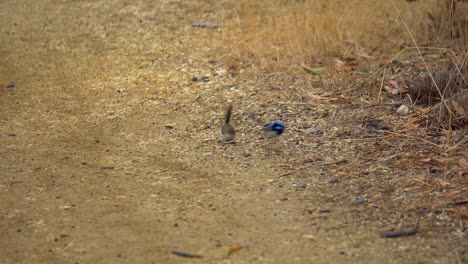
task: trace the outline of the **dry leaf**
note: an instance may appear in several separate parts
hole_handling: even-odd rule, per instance
[[[442,130],[440,131],[446,135],[446,136],[455,137],[457,135],[457,131],[453,130],[440,129]]]
[[[349,57],[346,57],[341,59],[342,60],[348,64],[355,63],[356,59],[354,58]],[[356,64],[357,66],[357,63]]]
[[[327,99],[323,97],[318,95],[315,95],[311,93],[308,93],[304,96],[311,100],[320,100]]]
[[[308,93],[307,93],[303,96],[310,100],[328,100],[333,101],[338,100],[338,98],[326,97],[324,96],[328,96],[332,94],[332,92],[326,92],[321,95],[317,95],[310,92]]]
[[[228,256],[234,253],[243,248],[242,246],[237,245],[232,247],[231,247],[228,252]]]
[[[442,163],[451,164],[456,163],[456,158],[454,157],[450,158],[440,158],[434,159],[438,162]]]
[[[441,179],[439,179],[438,182],[441,186],[446,187],[444,186],[450,185],[450,183]]]
[[[358,64],[352,63],[350,64],[346,64],[342,66],[338,67],[336,67],[336,70],[339,72],[347,72],[352,71],[356,68],[354,67]]]
[[[466,116],[467,114],[464,108],[457,102],[453,100],[450,100],[451,103],[453,107],[457,112],[458,114],[462,116]]]
[[[396,95],[400,92],[396,89],[392,88],[389,86],[384,86],[384,89],[391,93],[391,94]]]
[[[468,191],[468,185],[466,185],[459,189],[454,190],[440,194],[440,196],[447,197],[451,197],[459,194]]]
[[[468,162],[465,158],[461,158],[459,161],[459,166],[463,169],[467,168],[468,166]]]
[[[399,90],[400,88],[400,87],[397,82],[393,80],[389,80],[388,82],[395,87],[395,88]]]

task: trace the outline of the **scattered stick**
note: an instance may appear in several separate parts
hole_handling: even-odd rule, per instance
[[[411,178],[411,180],[419,182],[425,185],[430,186],[432,187],[433,185],[418,179],[413,178],[412,180]]]
[[[381,233],[381,237],[386,238],[395,238],[414,235],[418,232],[420,218],[419,217],[414,227],[411,229],[407,231],[401,231],[389,232]]]
[[[383,132],[404,137],[406,137],[422,141],[437,147],[442,148],[443,148],[443,146],[436,144],[425,139],[412,136],[398,133],[393,132],[384,130],[382,130]]]
[[[384,86],[385,77],[386,71],[387,68],[385,66],[381,81],[381,85],[379,91],[378,97],[377,99],[377,103],[380,104],[381,102],[381,96],[382,90]]]
[[[184,252],[172,250],[171,253],[175,255],[187,258],[202,258],[204,257],[200,255],[192,254]]]
[[[295,171],[291,171],[284,174],[278,176],[278,178],[284,177],[289,175],[294,174],[298,172],[296,169]]]

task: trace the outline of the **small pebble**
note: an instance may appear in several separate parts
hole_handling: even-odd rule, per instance
[[[192,22],[192,27],[210,28],[215,28],[219,26],[219,24],[216,24],[204,22],[194,22],[193,24]]]
[[[9,133],[8,136],[16,136],[16,134],[14,133]]]
[[[408,106],[407,106],[403,104],[404,105],[402,105],[397,109],[397,113],[401,115],[405,115],[408,114],[409,110]]]
[[[191,78],[191,81],[194,82],[198,81],[198,78],[194,76],[194,77]]]
[[[15,231],[19,233],[20,232],[22,232],[22,230],[23,229],[19,228]]]
[[[355,203],[361,204],[366,202],[367,201],[363,199],[359,199],[355,201],[357,202]]]
[[[44,62],[40,61],[39,61],[37,65],[41,67],[42,66],[44,65]]]
[[[330,213],[330,210],[326,209],[322,210],[319,210],[319,213]]]
[[[333,178],[335,179],[330,180],[330,183],[337,183],[339,181],[338,178]]]
[[[207,82],[211,81],[209,79],[209,77],[205,76],[204,76],[200,78],[201,81],[206,83]]]
[[[9,84],[5,87],[8,88],[14,88],[15,86],[14,82],[12,82],[8,83]]]
[[[311,240],[315,239],[315,236],[313,234],[304,234],[303,233],[302,238],[307,239],[313,239]]]
[[[296,186],[300,188],[306,188],[307,185],[301,182],[296,182],[295,181],[294,186]]]

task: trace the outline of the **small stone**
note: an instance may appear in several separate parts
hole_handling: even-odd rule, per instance
[[[330,213],[330,210],[326,209],[322,209],[324,210],[320,210],[317,212],[322,213]]]
[[[357,201],[356,199],[356,203],[361,204],[365,203],[367,201],[363,199],[358,199]]]
[[[19,233],[20,232],[22,232],[22,230],[23,229],[19,228],[15,231]]]
[[[337,178],[333,178],[335,179],[330,180],[330,183],[338,183],[339,179]]]
[[[8,136],[16,136],[16,134],[14,133],[9,133]]]
[[[191,81],[194,82],[198,81],[198,78],[194,76],[194,77],[191,78]]]
[[[192,27],[209,28],[217,28],[219,25],[220,24],[216,24],[204,22],[194,22],[193,24],[192,22]]]
[[[311,234],[304,234],[303,233],[302,238],[307,239],[311,239],[311,240],[315,238],[315,236]]]
[[[294,186],[301,188],[306,188],[307,186],[307,185],[301,182],[296,182],[295,181]]]
[[[5,87],[8,88],[14,88],[15,86],[14,82],[12,82],[8,83],[9,84]]]
[[[37,65],[41,67],[42,65],[43,67],[44,63],[43,61],[39,61]]]
[[[204,76],[200,78],[201,81],[206,83],[210,81],[209,78],[210,77]]]
[[[401,115],[405,115],[408,114],[409,110],[408,106],[407,106],[403,104],[404,105],[402,105],[397,109],[397,113]]]

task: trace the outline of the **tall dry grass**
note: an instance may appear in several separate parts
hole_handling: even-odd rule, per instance
[[[451,23],[447,17],[447,7],[443,0],[419,0],[409,2],[405,0],[240,0],[224,16],[224,23],[227,29],[223,33],[223,41],[230,50],[230,58],[252,63],[267,71],[278,70],[297,71],[302,63],[313,66],[319,64],[329,57],[344,57],[356,52],[376,56],[393,54],[404,46],[414,46],[409,33],[414,37],[419,46],[435,46],[444,45],[445,41],[451,38]],[[466,23],[468,12],[458,11],[461,16],[465,16],[465,25],[460,26],[461,36],[467,42]],[[406,29],[402,19],[406,24],[410,32]]]

